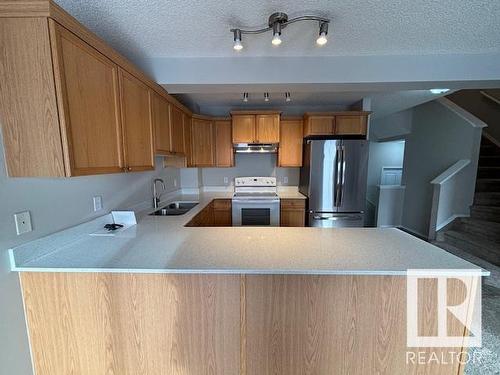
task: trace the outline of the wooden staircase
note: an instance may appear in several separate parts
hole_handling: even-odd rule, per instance
[[[442,230],[438,237],[442,239],[442,243],[436,243],[445,248],[449,245],[495,265],[500,267],[500,148],[483,136],[481,145],[476,184],[476,189],[473,206],[471,206],[470,217],[456,219],[453,223]]]

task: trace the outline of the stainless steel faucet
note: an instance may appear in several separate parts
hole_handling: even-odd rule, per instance
[[[153,180],[153,205],[156,210],[159,206],[160,200],[162,193],[167,189],[163,180],[159,178],[157,178]],[[162,187],[162,191],[158,194],[157,191],[156,186],[157,182],[160,182]]]

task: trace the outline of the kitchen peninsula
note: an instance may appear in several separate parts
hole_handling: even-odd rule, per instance
[[[250,227],[185,227],[187,223],[213,200],[227,198],[229,193],[203,193],[198,196],[171,196],[170,200],[199,201],[198,205],[185,215],[166,217],[140,215],[137,225],[111,236],[89,236],[110,218],[105,217],[19,247],[11,251],[13,267],[20,274],[36,374],[96,374],[110,371],[114,373],[175,374],[364,374],[369,373],[400,374],[405,373],[460,374],[460,364],[422,365],[406,363],[406,277],[408,268],[476,269],[473,265],[397,229],[357,228],[324,229],[320,228]],[[460,302],[461,288],[457,285],[449,297]],[[456,321],[450,329],[463,335],[463,327]],[[436,307],[428,300],[424,312],[431,315]],[[435,322],[425,319],[424,329],[432,332]],[[425,348],[440,353],[450,348]],[[435,291],[430,284],[424,290],[431,295]]]

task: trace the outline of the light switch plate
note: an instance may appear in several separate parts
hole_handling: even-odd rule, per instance
[[[20,235],[32,231],[31,218],[30,213],[29,211],[25,211],[23,212],[14,214],[14,218],[15,222],[17,235]]]
[[[224,184],[228,184],[228,180],[229,182],[228,177],[224,177],[223,182],[224,180]]]
[[[284,183],[284,184],[288,184],[288,177],[286,176],[285,175],[283,179]]]
[[[94,195],[93,200],[94,211],[97,211],[102,210],[103,206],[102,205],[102,196],[95,196]]]

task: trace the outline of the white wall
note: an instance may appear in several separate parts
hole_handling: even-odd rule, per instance
[[[475,128],[468,122],[441,104],[434,101],[413,108],[412,125],[412,132],[406,136],[406,142],[402,183],[406,188],[403,215],[403,226],[427,238],[428,233],[432,202],[432,187],[430,182],[436,177],[460,159],[469,159],[473,162],[464,171],[467,175],[466,182],[459,187],[465,191],[464,196],[472,196],[474,192],[481,134],[481,128]]]
[[[275,176],[279,185],[294,186],[298,186],[299,180],[299,168],[278,168],[276,165],[276,154],[235,154],[235,167],[229,168],[202,168],[198,169],[194,168],[181,169],[182,188],[195,188],[201,186],[227,186],[232,185],[235,177],[250,176]],[[224,183],[224,177],[227,177],[227,183]],[[289,180],[285,183],[285,176]]]
[[[382,167],[388,166],[401,167],[403,166],[403,161],[405,145],[404,141],[398,140],[400,141],[378,142],[370,142],[367,181],[367,198],[368,204],[365,224],[371,226],[375,225],[375,215],[378,198],[378,192],[377,187],[380,183],[380,178]]]
[[[161,159],[157,159],[156,171],[137,173],[118,174],[70,178],[46,179],[36,178],[7,178],[5,166],[3,144],[0,135],[0,374],[28,375],[32,373],[19,283],[17,273],[10,272],[7,248],[29,241],[88,220],[117,208],[128,208],[137,204],[151,201],[151,180],[158,175],[165,180],[168,190],[175,190],[174,179],[180,184],[180,173],[178,169],[169,168],[165,169],[161,167]],[[25,210],[31,211],[33,231],[20,236],[16,236],[13,214]],[[93,195],[102,195],[104,210],[93,213],[92,200]]]

